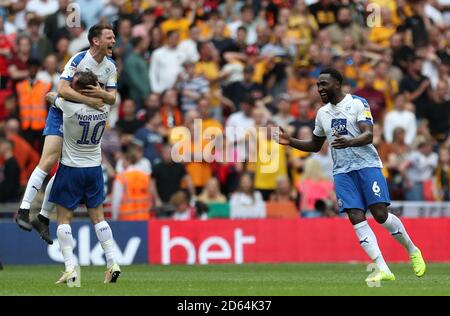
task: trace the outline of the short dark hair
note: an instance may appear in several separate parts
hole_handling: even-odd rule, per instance
[[[36,67],[40,68],[42,65],[41,61],[38,59],[34,58],[30,58],[28,61],[28,66],[31,67],[33,66]]]
[[[93,45],[93,39],[95,38],[99,38],[101,35],[103,30],[106,29],[113,30],[113,28],[111,25],[107,24],[96,24],[90,28],[88,32],[88,38],[90,45]]]
[[[76,77],[75,85],[77,89],[84,89],[89,85],[97,85],[98,79],[98,77],[91,71],[80,71],[75,73],[74,78],[75,79]]]
[[[328,74],[333,78],[338,81],[340,85],[341,85],[344,79],[342,75],[337,69],[333,68],[324,68],[320,73],[320,75],[324,74]]]
[[[140,36],[136,36],[138,37],[133,37],[130,41],[132,48],[136,48],[142,41],[144,39]]]

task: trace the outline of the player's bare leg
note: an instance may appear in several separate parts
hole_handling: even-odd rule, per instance
[[[389,232],[405,249],[408,253],[410,257],[414,272],[418,277],[424,276],[426,269],[426,265],[422,257],[420,250],[414,245],[401,221],[398,217],[393,214],[388,212],[387,206],[383,203],[372,205],[369,208],[372,214],[376,221],[386,228]]]
[[[368,281],[395,280],[395,277],[390,270],[385,261],[379,248],[376,237],[369,225],[366,219],[365,215],[363,211],[359,209],[347,209],[346,211],[351,222],[355,230],[357,236],[359,240],[361,246],[365,251],[370,258],[374,261],[380,271],[377,275],[377,280],[367,279],[365,280]]]
[[[63,274],[56,282],[56,284],[67,283],[69,287],[77,286],[78,287],[80,286],[79,281],[79,276],[76,270],[76,260],[73,254],[74,243],[70,224],[74,212],[62,206],[57,205],[57,221],[58,225],[57,230],[57,235],[60,248],[64,258],[65,270]]]
[[[112,231],[109,225],[104,218],[103,206],[101,203],[98,207],[94,208],[88,208],[88,212],[91,219],[92,224],[94,225],[97,237],[104,251],[107,262],[107,269],[105,273],[104,283],[115,283],[120,275],[121,271],[119,266],[116,262],[114,256],[114,243],[113,238]]]
[[[55,135],[46,135],[42,155],[38,165],[34,170],[30,177],[20,206],[15,219],[20,228],[28,231],[32,231],[32,224],[30,223],[29,214],[31,204],[39,190],[40,190],[45,179],[51,169],[61,156],[63,138]]]

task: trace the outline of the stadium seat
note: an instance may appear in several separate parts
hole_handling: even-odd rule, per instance
[[[266,202],[266,213],[267,218],[296,218],[300,215],[294,203],[292,202],[286,201],[288,202]]]
[[[228,203],[207,203],[209,209],[208,212],[208,217],[211,218],[229,218],[230,216],[230,207]]]

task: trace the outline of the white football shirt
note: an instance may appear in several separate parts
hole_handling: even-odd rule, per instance
[[[84,71],[89,70],[93,72],[98,78],[100,85],[104,88],[117,89],[117,68],[115,63],[112,58],[105,56],[101,63],[97,63],[97,62],[92,56],[89,50],[85,50],[87,51],[82,51],[72,56],[65,66],[63,73],[61,75],[60,79],[66,80],[71,82],[75,73],[78,71]]]
[[[63,132],[64,134],[61,163],[66,166],[79,168],[100,166],[102,161],[101,152],[101,140],[110,111],[110,106],[105,104],[102,108],[103,112],[90,107],[84,104],[71,102],[58,97],[55,101],[55,106],[63,111]]]
[[[326,137],[330,145],[335,139],[335,133],[350,138],[354,138],[362,134],[357,123],[363,121],[373,125],[373,120],[370,111],[369,105],[365,99],[354,95],[346,94],[343,100],[335,105],[328,103],[320,108],[316,116],[314,134],[319,137]],[[333,160],[333,174],[346,173],[352,171],[370,167],[382,168],[382,163],[373,144],[369,144],[361,147],[350,147],[343,149],[336,149],[330,147]]]

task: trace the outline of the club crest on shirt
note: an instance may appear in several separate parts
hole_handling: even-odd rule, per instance
[[[332,135],[338,134],[339,135],[348,135],[347,124],[347,119],[332,119],[331,123]]]

